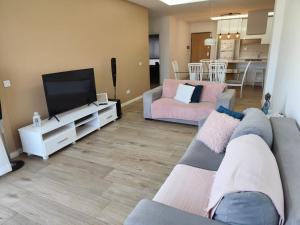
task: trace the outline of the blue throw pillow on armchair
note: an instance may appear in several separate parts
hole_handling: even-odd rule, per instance
[[[242,120],[244,118],[244,114],[239,112],[236,112],[222,106],[220,106],[217,110],[217,112],[226,114],[236,119]]]
[[[188,83],[185,83],[185,85],[194,86],[195,88],[191,98],[191,103],[199,103],[200,101],[203,88],[203,86],[201,85],[195,85],[195,86]]]

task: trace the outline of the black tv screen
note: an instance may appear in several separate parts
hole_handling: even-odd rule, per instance
[[[90,68],[91,69],[86,69],[70,71],[42,75],[42,77],[47,104],[49,116],[50,118],[60,113],[85,105],[90,104],[96,101],[96,93],[94,73],[94,69]]]

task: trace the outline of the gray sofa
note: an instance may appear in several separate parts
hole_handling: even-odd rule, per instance
[[[156,100],[160,99],[162,96],[162,89],[163,91],[162,85],[158,87],[148,91],[143,94],[143,100],[144,118],[147,119],[153,119],[152,117],[151,108],[151,104]],[[230,109],[233,109],[235,102],[235,95],[236,91],[233,89],[226,89],[224,92],[217,97],[216,110],[219,106],[223,106]],[[155,120],[159,120],[169,122],[181,123],[186,124],[194,125],[198,125],[198,121],[183,120],[177,119],[161,118]]]
[[[300,185],[300,179],[296,176],[300,168],[299,162],[300,158],[300,133],[296,121],[292,119],[282,118],[271,118],[270,122],[270,126],[261,126],[264,122],[259,120],[254,121],[253,116],[248,121],[244,122],[245,126],[241,126],[243,129],[236,129],[235,134],[236,137],[246,134],[252,133],[260,136],[267,142],[271,139],[272,151],[277,161],[282,180],[285,202],[285,225],[300,225],[300,199],[299,195]],[[124,225],[221,225],[225,223],[191,214],[150,200],[142,200],[127,218]],[[224,155],[214,153],[202,143],[194,139],[181,159],[178,163],[214,171],[218,169],[223,159]],[[253,123],[257,125],[253,130]]]

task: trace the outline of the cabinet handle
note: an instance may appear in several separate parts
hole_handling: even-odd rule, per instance
[[[113,118],[112,117],[112,115],[111,115],[106,118],[107,119]]]
[[[69,139],[67,136],[66,138],[65,138],[58,142],[58,144],[59,144]]]

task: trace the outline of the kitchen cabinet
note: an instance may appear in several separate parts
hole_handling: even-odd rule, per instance
[[[240,38],[243,39],[260,39],[262,40],[262,44],[269,44],[271,40],[272,33],[273,21],[273,17],[268,17],[267,28],[266,27],[266,32],[265,34],[253,35],[248,35],[247,32],[247,27],[248,19],[243,19],[242,21],[241,34]]]
[[[262,39],[261,43],[264,44],[270,44],[272,35],[273,21],[273,17],[268,17],[267,27],[266,32],[265,34],[255,35],[247,35],[247,27],[248,19],[237,19],[219,20],[217,26],[217,33],[220,34],[226,34],[230,33],[233,34],[240,33],[240,38],[243,39]]]
[[[232,19],[231,21],[230,19],[229,32],[230,33],[234,34],[238,33],[242,33],[241,32],[242,19]]]
[[[217,32],[219,34],[226,34],[230,33],[232,34],[241,33],[241,31],[242,19],[229,19],[227,20],[220,20],[218,21]]]
[[[264,34],[262,35],[263,34],[255,35],[248,35],[247,33],[247,29],[248,19],[243,19],[242,24],[242,30],[240,38],[243,39],[262,39],[262,38]]]
[[[227,34],[229,31],[230,24],[230,20],[221,20],[220,23],[220,29],[219,33],[223,34]]]

